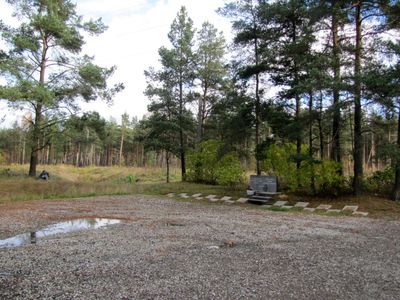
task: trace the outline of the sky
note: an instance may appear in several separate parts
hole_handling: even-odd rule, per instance
[[[101,17],[104,23],[108,26],[108,30],[99,36],[87,38],[82,53],[95,57],[95,61],[99,66],[108,67],[115,65],[117,69],[113,77],[109,81],[110,85],[121,81],[125,85],[125,89],[114,97],[113,105],[109,106],[101,101],[81,104],[82,111],[97,111],[108,120],[113,117],[119,124],[122,113],[128,113],[130,117],[135,116],[140,119],[147,111],[148,100],[143,94],[146,84],[143,72],[151,66],[158,67],[158,49],[162,46],[171,47],[167,36],[171,24],[181,6],[185,6],[194,23],[194,28],[200,28],[203,22],[208,21],[224,32],[226,38],[229,42],[231,34],[229,20],[217,14],[216,9],[223,6],[226,0],[77,0],[77,13],[87,19],[91,18],[96,19]],[[0,0],[0,19],[9,24],[13,21],[10,17],[11,11],[4,0]],[[7,114],[6,124],[16,119],[16,113],[12,111],[7,112],[3,103],[1,115]]]

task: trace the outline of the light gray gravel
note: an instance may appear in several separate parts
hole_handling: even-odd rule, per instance
[[[5,238],[69,219],[87,217],[120,218],[122,223],[98,229],[51,236],[39,241],[36,245],[27,245],[10,249],[0,249],[0,299],[400,299],[400,222],[349,217],[331,217],[297,213],[286,213],[257,210],[232,205],[179,202],[169,199],[140,196],[121,196],[52,201],[38,201],[18,204],[0,205],[0,238]]]

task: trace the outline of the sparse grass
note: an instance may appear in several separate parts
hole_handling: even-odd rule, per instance
[[[165,183],[165,170],[158,168],[139,168],[117,167],[90,167],[78,168],[71,166],[64,165],[48,166],[38,166],[38,170],[46,169],[50,174],[51,179],[48,181],[44,181],[28,177],[28,166],[14,165],[0,168],[0,203],[7,202],[41,199],[68,198],[102,195],[147,194],[155,195],[166,194],[170,192],[206,193],[220,195],[244,196],[244,188],[236,189],[218,186],[214,186],[180,182],[179,170],[176,169],[171,171],[171,183]]]
[[[171,173],[171,183],[165,183],[165,170],[158,168],[106,167],[91,167],[77,168],[73,166],[62,165],[50,166],[38,166],[38,171],[45,169],[50,172],[51,179],[47,182],[28,177],[28,166],[13,165],[0,167],[0,203],[41,199],[50,199],[84,197],[90,196],[109,195],[144,194],[153,195],[164,195],[171,192],[192,194],[199,193],[206,195],[213,194],[219,196],[230,196],[234,198],[246,197],[246,185],[231,187],[180,182],[180,170],[174,169]],[[310,207],[316,207],[320,204],[331,204],[333,209],[341,209],[346,205],[359,205],[359,211],[369,212],[369,217],[395,219],[400,220],[400,203],[375,196],[367,195],[359,197],[345,196],[336,198],[301,196],[294,194],[288,194],[286,199],[292,205],[299,201],[310,202]],[[275,207],[268,210],[276,211],[287,211],[289,210]],[[335,213],[329,215],[350,215],[351,211],[339,214]],[[289,212],[298,212],[300,209],[292,208]],[[252,209],[261,207],[256,205],[251,205]],[[320,214],[326,215],[326,211]],[[176,199],[186,201],[177,197]]]

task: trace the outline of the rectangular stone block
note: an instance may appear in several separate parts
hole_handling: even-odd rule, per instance
[[[305,211],[310,212],[314,212],[315,210],[315,208],[312,208],[306,207],[302,210]]]
[[[217,202],[220,200],[216,198],[209,198],[209,201],[212,202]]]
[[[285,206],[281,206],[281,208],[286,209],[292,209],[293,207],[294,206],[289,206],[283,205]]]
[[[285,205],[289,202],[287,201],[278,201],[273,204],[275,206],[279,206],[280,207]]]
[[[236,201],[239,203],[245,203],[250,199],[246,198],[240,198]]]
[[[227,200],[223,201],[227,204],[231,204],[235,203],[235,201],[229,200]]]
[[[225,196],[221,198],[221,200],[225,201],[228,200],[229,200],[233,197]]]
[[[201,196],[203,194],[199,193],[196,193],[198,194],[193,194],[192,197],[196,198]]]
[[[293,206],[299,208],[304,208],[308,206],[309,204],[309,202],[298,202]]]
[[[343,212],[339,209],[329,209],[328,208],[327,213],[338,213]]]
[[[211,199],[216,197],[216,195],[215,195],[209,195],[204,198]]]
[[[315,209],[320,210],[328,210],[333,206],[329,205],[324,205],[322,204],[320,205]]]
[[[349,211],[354,212],[358,210],[358,206],[343,206],[345,207],[341,210],[344,211]]]
[[[367,212],[354,211],[352,214],[352,215],[363,216],[365,217],[368,216],[369,213]]]

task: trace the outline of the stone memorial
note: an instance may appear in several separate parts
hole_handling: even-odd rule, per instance
[[[250,186],[252,190],[256,193],[257,193],[263,194],[261,193],[269,194],[273,194],[277,193],[278,189],[278,180],[276,176],[263,176],[251,175],[250,178]]]

